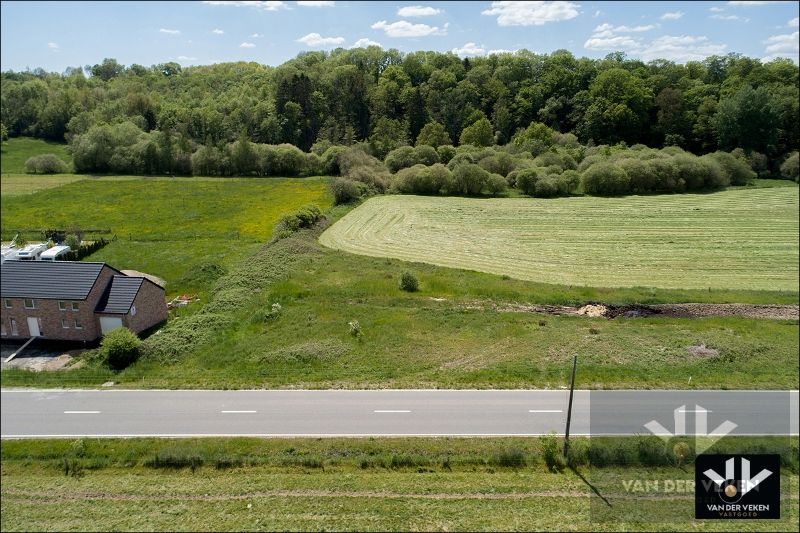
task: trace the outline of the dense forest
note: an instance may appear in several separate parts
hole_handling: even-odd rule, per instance
[[[458,147],[444,157],[437,152],[412,163],[449,165],[457,150],[493,147],[497,156],[506,146],[515,158],[522,149],[530,159],[541,157],[543,150],[583,146],[562,169],[570,170],[599,147],[630,147],[636,145],[700,155],[736,150],[757,174],[781,176],[781,167],[800,146],[799,67],[786,58],[765,63],[735,54],[679,64],[661,59],[645,63],[615,52],[600,60],[578,58],[563,50],[543,55],[524,51],[463,60],[451,53],[415,52],[407,54],[375,47],[304,53],[276,68],[249,62],[183,68],[175,63],[124,66],[111,58],[93,66],[69,68],[62,74],[35,71],[2,73],[0,117],[9,136],[25,135],[70,142],[76,171],[137,173],[299,175],[321,172],[339,174],[338,159],[343,146],[358,146],[395,172],[408,166],[392,160],[393,150],[421,145]],[[474,156],[466,163],[475,164],[481,159]]]

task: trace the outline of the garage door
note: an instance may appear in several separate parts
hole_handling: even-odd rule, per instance
[[[103,335],[115,329],[122,327],[122,319],[118,317],[100,317],[101,331]]]

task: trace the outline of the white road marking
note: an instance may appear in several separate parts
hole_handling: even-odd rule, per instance
[[[374,413],[409,413],[412,411],[408,410],[374,410]]]
[[[564,411],[560,410],[530,410],[527,412],[532,413],[561,413]]]
[[[64,414],[100,414],[100,411],[64,411]]]
[[[222,410],[221,413],[230,414],[248,414],[257,413],[257,411],[253,410]]]

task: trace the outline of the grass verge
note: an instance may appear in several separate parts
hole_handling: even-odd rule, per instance
[[[694,475],[691,466],[678,467],[671,463],[643,465],[641,457],[626,466],[611,465],[600,468],[576,461],[573,469],[552,472],[545,457],[549,437],[539,438],[440,439],[422,438],[388,439],[249,439],[3,441],[0,464],[2,472],[0,527],[5,531],[28,530],[314,530],[325,529],[352,530],[726,530],[728,522],[694,521],[692,494],[650,495],[646,498],[624,493],[620,480],[658,477],[688,480]],[[786,462],[781,475],[787,481],[782,521],[740,521],[736,527],[745,530],[796,530],[798,477],[796,460]],[[590,485],[596,476],[607,482],[598,489],[616,510],[636,504],[638,515],[603,515]],[[722,449],[742,451],[774,446],[770,440],[729,438]],[[602,446],[639,449],[640,438],[605,439]],[[797,439],[786,449],[785,438],[775,448],[796,459]]]

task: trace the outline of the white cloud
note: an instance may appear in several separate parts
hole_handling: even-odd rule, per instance
[[[197,59],[196,57],[178,56],[177,60],[192,61],[197,61]]]
[[[170,29],[161,28],[159,31],[161,33],[176,35],[178,35],[181,33],[180,30]]]
[[[745,22],[749,22],[750,18],[742,17],[736,15],[732,15],[714,14],[709,17],[709,18],[718,20],[722,20],[733,21],[737,20]]]
[[[656,59],[666,59],[681,62],[700,60],[712,55],[723,55],[728,45],[711,43],[706,36],[670,36],[666,35],[656,39],[644,47],[638,54],[643,60],[648,61]]]
[[[298,1],[296,2],[298,6],[307,7],[335,7],[335,1],[319,0],[321,1]]]
[[[371,27],[373,29],[383,29],[388,37],[421,37],[437,35],[446,35],[449,23],[446,23],[443,28],[435,27],[424,24],[413,24],[406,21],[400,21],[392,23],[388,23],[384,21],[375,22]]]
[[[596,10],[592,17],[595,18],[599,17],[603,12],[599,10]]]
[[[662,20],[677,20],[683,17],[684,13],[680,11],[675,11],[677,12],[667,12],[663,14],[660,18]]]
[[[48,42],[47,45],[49,49],[54,50],[59,50],[59,45],[56,43],[52,42]]]
[[[629,35],[617,35],[620,30],[608,24],[604,24],[597,27],[595,33],[583,44],[586,49],[598,51],[623,51],[646,61],[657,59],[665,59],[680,62],[703,59],[708,56],[724,54],[728,45],[712,43],[704,36],[674,36],[666,35],[648,41],[639,36]],[[646,31],[643,27],[629,28],[621,26],[631,33]]]
[[[406,6],[398,9],[397,15],[401,17],[417,17],[432,16],[440,14],[443,11],[432,7],[416,5],[414,6]]]
[[[611,51],[630,50],[640,47],[640,42],[636,39],[629,36],[622,36],[600,37],[592,36],[583,44],[586,49],[598,51]]]
[[[737,6],[755,6],[772,4],[783,3],[788,3],[781,1],[729,1],[727,4]]]
[[[509,54],[513,54],[517,52],[517,50],[501,49],[488,50],[487,55],[492,55]]]
[[[353,44],[352,48],[365,48],[371,46],[376,46],[383,47],[380,43],[371,40],[367,38],[361,38]]]
[[[258,33],[255,33],[251,35],[251,38],[258,38],[263,37],[263,35]]]
[[[284,1],[260,1],[236,0],[232,1],[224,0],[204,0],[202,3],[209,5],[241,7],[250,7],[262,9],[268,11],[276,11],[282,9],[289,9],[289,7]]]
[[[795,18],[790,20],[787,25],[789,27],[799,27],[800,25],[800,19],[799,17],[795,17]]]
[[[241,48],[254,48],[257,46],[253,43],[245,42],[243,42],[238,46]]]
[[[212,33],[219,35],[225,34],[224,33],[224,31],[220,29],[216,29],[212,30]]]
[[[577,17],[580,5],[567,1],[493,1],[490,9],[482,11],[482,15],[497,16],[497,25],[502,26],[539,26],[551,22],[567,20]]]
[[[341,44],[346,40],[342,37],[323,37],[318,33],[310,33],[296,40],[298,42],[303,43],[310,47],[322,47]]]
[[[710,10],[709,11],[717,13],[719,12],[723,12],[724,10],[723,8],[717,7],[712,7],[708,9]]]
[[[649,31],[658,27],[658,26],[654,24],[631,27],[623,25],[621,26],[614,26],[608,23],[604,23],[596,27],[593,32],[592,37],[599,38],[609,38],[614,36],[619,33],[637,33]]]
[[[800,32],[795,31],[793,34],[784,34],[771,36],[763,42],[766,44],[764,61],[768,61],[780,57],[792,58],[796,63],[800,57]]]
[[[467,42],[463,47],[459,48],[453,48],[451,52],[461,57],[474,56],[480,56],[485,55],[486,51],[484,48],[478,46],[473,42]]]

